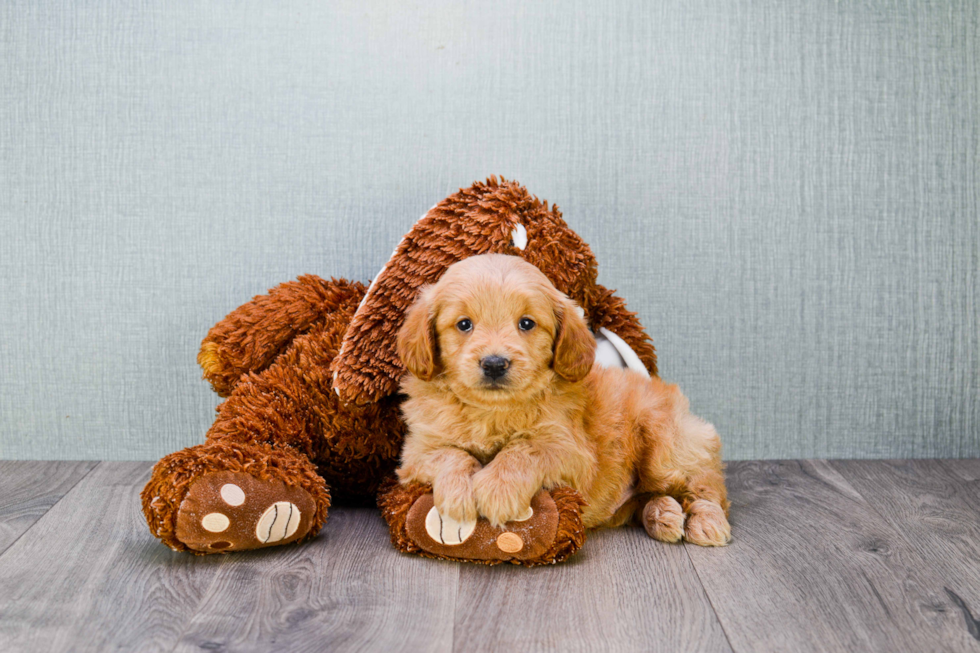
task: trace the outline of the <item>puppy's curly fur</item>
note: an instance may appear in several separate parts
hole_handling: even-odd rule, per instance
[[[424,289],[409,312],[398,337],[398,353],[409,372],[401,382],[408,399],[401,405],[408,429],[397,474],[402,482],[432,483],[437,510],[454,519],[467,522],[482,515],[497,527],[525,515],[531,498],[539,489],[569,484],[588,501],[582,515],[585,527],[619,526],[637,517],[652,537],[665,541],[684,539],[700,545],[725,545],[730,539],[720,440],[713,426],[690,413],[687,400],[677,387],[632,371],[594,366],[595,340],[573,302],[555,288],[537,268],[514,256],[492,254],[468,258],[449,267],[439,282]]]

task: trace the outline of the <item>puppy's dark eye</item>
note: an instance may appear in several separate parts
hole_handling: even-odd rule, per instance
[[[532,319],[525,317],[520,319],[518,325],[521,331],[528,331],[534,328],[536,324]]]
[[[459,320],[456,324],[457,329],[462,332],[468,332],[472,330],[473,324],[471,320],[467,318]]]

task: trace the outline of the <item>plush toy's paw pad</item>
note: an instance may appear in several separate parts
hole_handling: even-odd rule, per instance
[[[585,503],[580,494],[571,488],[564,486],[535,494],[527,508],[501,527],[494,527],[485,517],[472,522],[448,524],[435,508],[431,485],[416,483],[401,484],[391,477],[379,490],[378,501],[384,518],[388,524],[393,545],[401,551],[430,557],[486,564],[510,563],[531,566],[561,562],[580,549],[586,539],[586,531],[582,523],[581,512]]]
[[[316,505],[309,493],[298,487],[291,487],[273,479],[261,480],[244,473],[225,471],[205,475],[192,484],[178,511],[176,537],[191,550],[203,552],[220,552],[252,549],[295,541],[306,535],[310,530]]]
[[[689,506],[684,535],[684,540],[700,546],[725,546],[731,541],[731,529],[723,510],[719,504],[707,500],[699,499]]]
[[[685,516],[681,506],[672,496],[659,496],[647,502],[642,513],[643,526],[650,537],[660,541],[671,543],[680,541],[684,535]]]
[[[550,548],[556,538],[558,523],[558,509],[549,492],[541,491],[532,500],[531,504],[519,519],[508,522],[502,527],[494,527],[484,517],[475,521],[457,522],[439,514],[433,503],[432,494],[422,495],[409,510],[407,521],[407,533],[422,550],[441,556],[462,559],[491,561],[506,560],[527,560],[539,556]]]

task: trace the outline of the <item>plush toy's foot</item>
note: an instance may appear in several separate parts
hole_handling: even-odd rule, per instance
[[[309,533],[316,506],[310,494],[298,487],[288,487],[276,480],[260,480],[244,473],[226,471],[204,475],[191,485],[177,512],[176,537],[192,551],[209,552],[253,549],[297,541]]]
[[[249,445],[224,442],[211,442],[173,453],[158,462],[142,494],[143,510],[152,533],[173,549],[201,554],[246,550],[301,541],[315,535],[326,520],[330,499],[325,483],[308,460],[291,450],[262,445]]]
[[[391,480],[379,492],[379,504],[391,531],[392,544],[401,551],[430,557],[489,564],[508,562],[530,566],[560,562],[579,549],[586,538],[581,519],[581,508],[584,503],[580,495],[570,488],[557,488],[550,492],[542,490],[532,500],[529,513],[523,520],[509,522],[501,528],[494,527],[485,519],[481,518],[474,522],[458,523],[440,515],[434,505],[431,486],[415,483],[403,486]]]

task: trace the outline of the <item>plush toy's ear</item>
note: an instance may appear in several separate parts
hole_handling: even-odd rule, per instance
[[[333,365],[333,388],[343,402],[363,405],[375,402],[396,392],[405,369],[396,350],[396,337],[405,319],[406,312],[424,285],[435,283],[451,264],[474,255],[489,253],[520,254],[521,236],[516,209],[532,201],[525,188],[514,182],[505,182],[492,178],[450,196],[431,209],[412,227],[374,280],[352,320]]]
[[[595,360],[596,341],[575,304],[562,294],[556,298],[555,312],[557,327],[554,345],[552,366],[557,375],[570,382],[580,381],[587,376]]]
[[[426,287],[420,294],[418,299],[407,311],[404,323],[397,336],[397,353],[405,368],[417,377],[425,381],[430,381],[439,373],[440,367],[437,334],[435,328],[431,287]]]
[[[332,366],[333,388],[342,402],[365,405],[396,393],[405,368],[397,353],[396,336],[405,320],[406,312],[423,285],[436,283],[451,264],[474,255],[497,253],[520,256],[543,272],[559,290],[572,297],[591,312],[591,295],[596,279],[595,259],[587,244],[567,226],[557,208],[532,196],[518,183],[493,177],[451,195],[431,209],[409,231],[372,283],[351,321]]]

